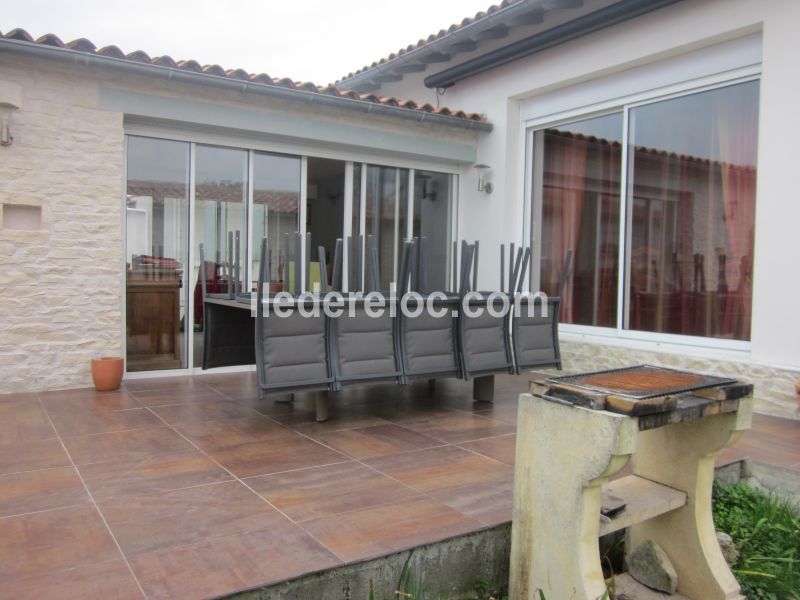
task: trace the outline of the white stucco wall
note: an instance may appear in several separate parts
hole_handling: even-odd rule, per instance
[[[310,139],[288,142],[284,131],[280,139],[268,131],[227,133],[217,125],[212,141],[259,145],[264,149],[272,143],[291,144],[296,153],[339,157],[366,152],[373,160],[411,160],[407,151],[391,154],[381,148],[402,138],[423,152],[443,143],[474,149],[476,132],[430,123],[414,123],[384,116],[335,109],[192,84],[170,82],[163,78],[126,74],[119,71],[25,56],[0,50],[0,80],[22,85],[23,105],[12,118],[13,145],[0,148],[0,205],[29,205],[41,207],[41,228],[36,231],[11,230],[0,221],[0,393],[91,386],[90,358],[105,355],[119,355],[123,350],[123,292],[124,288],[123,217],[125,114],[107,108],[107,90],[149,99],[167,98],[175,108],[183,102],[197,109],[201,104],[207,115],[245,116],[251,121],[282,124],[300,119],[308,130],[358,131],[359,146],[331,143]],[[184,123],[181,134],[190,137],[203,128]]]
[[[763,55],[760,96],[758,179],[755,244],[752,338],[749,350],[736,353],[721,352],[716,364],[751,365],[751,379],[762,382],[761,388],[788,406],[792,401],[791,380],[800,378],[800,313],[797,309],[800,292],[800,245],[796,231],[800,218],[795,169],[796,145],[800,135],[800,119],[795,100],[800,89],[800,72],[797,68],[800,44],[796,26],[800,21],[800,3],[790,0],[688,0],[455,83],[440,100],[446,105],[486,113],[496,129],[481,138],[478,148],[478,161],[492,165],[495,191],[489,196],[475,192],[475,173],[467,167],[462,174],[459,236],[482,241],[480,275],[484,286],[496,282],[496,246],[502,241],[522,242],[524,201],[524,131],[519,110],[528,100],[671,58],[746,36],[760,35]],[[435,91],[423,88],[421,78],[448,67],[444,64],[432,66],[425,72],[382,87],[380,93],[431,100]],[[693,356],[693,349],[678,345],[638,344],[628,352],[629,363],[640,358],[641,351],[652,351],[651,359],[666,354]],[[565,339],[584,344],[601,344],[603,340],[565,335]],[[575,365],[589,366],[583,358]],[[779,380],[777,391],[769,382]]]

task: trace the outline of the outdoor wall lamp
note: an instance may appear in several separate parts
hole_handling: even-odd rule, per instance
[[[493,185],[490,181],[486,181],[488,173],[490,169],[489,165],[483,164],[478,164],[473,167],[478,171],[478,191],[488,193],[486,194],[491,194],[493,190]]]
[[[10,131],[10,123],[13,112],[22,106],[22,89],[20,85],[13,83],[4,81],[0,81],[0,145],[7,146],[11,144],[13,140]]]

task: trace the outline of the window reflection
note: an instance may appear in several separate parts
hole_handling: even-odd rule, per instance
[[[253,172],[254,183],[253,196],[253,261],[250,274],[253,290],[258,277],[260,261],[260,241],[266,235],[271,250],[270,285],[273,292],[282,291],[284,269],[282,236],[287,233],[292,233],[298,230],[298,212],[299,211],[301,159],[255,152]]]
[[[541,217],[541,248],[540,287],[547,295],[558,296],[564,263],[568,250],[573,250],[573,266],[563,292],[560,318],[562,322],[611,327],[617,325],[619,242],[619,222],[622,113],[580,121],[537,132],[537,146],[543,154],[543,160],[538,163],[542,212]]]
[[[629,328],[641,330],[744,340],[750,339],[750,326],[755,202],[758,95],[758,82],[750,82],[638,107],[630,111],[632,153],[630,299]]]
[[[202,331],[203,318],[200,268],[204,268],[208,291],[214,293],[228,292],[235,280],[246,281],[242,266],[246,266],[247,248],[246,220],[247,200],[247,151],[220,147],[198,145],[196,149],[195,172],[195,207],[194,230],[195,264],[193,272],[194,288],[194,322],[196,331]],[[194,335],[194,364],[202,364],[203,335]],[[240,234],[239,253],[240,272],[236,275],[236,247],[229,249],[229,234]],[[202,242],[204,249],[204,261],[201,267],[199,247]]]
[[[185,267],[188,261],[189,144],[148,138],[129,137],[127,154],[126,239],[126,337],[127,371],[173,369],[187,366],[186,343],[186,320]]]
[[[428,284],[431,290],[447,290],[448,262],[448,255],[450,235],[451,212],[451,175],[427,171],[415,171],[413,217],[413,237],[426,237]]]

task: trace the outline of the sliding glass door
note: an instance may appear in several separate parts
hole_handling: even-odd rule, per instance
[[[434,288],[444,289],[447,280],[449,243],[452,227],[452,174],[313,157],[290,156],[252,150],[134,136],[127,137],[126,254],[126,342],[128,371],[146,371],[198,367],[203,361],[203,274],[207,293],[227,294],[236,279],[244,292],[254,290],[259,273],[261,240],[266,237],[271,251],[270,288],[277,292],[291,282],[292,265],[285,255],[284,235],[300,231],[311,244],[311,256],[306,256],[306,244],[302,244],[302,262],[309,265],[308,280],[311,291],[331,277],[336,240],[350,235],[375,238],[381,287],[386,290],[397,278],[403,241],[417,235],[427,238],[429,272]],[[324,265],[319,260],[318,246],[325,247]],[[352,277],[362,277],[369,260],[362,260],[362,270]],[[228,248],[231,234],[234,238],[234,249]]]

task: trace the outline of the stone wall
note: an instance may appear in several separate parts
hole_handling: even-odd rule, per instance
[[[0,148],[0,205],[23,205],[41,207],[41,227],[36,231],[9,229],[9,224],[0,222],[0,393],[29,389],[73,387],[90,383],[90,358],[102,355],[119,355],[121,348],[120,274],[122,266],[121,187],[123,168],[123,115],[97,110],[97,84],[90,80],[77,81],[68,68],[46,64],[34,71],[16,56],[0,55],[0,79],[23,85],[23,107],[12,116],[13,145]]]
[[[593,371],[616,368],[640,364],[649,364],[688,370],[722,376],[728,376],[755,384],[755,398],[754,411],[782,417],[793,418],[797,416],[794,395],[794,382],[800,380],[800,372],[756,364],[750,362],[692,356],[681,354],[639,350],[612,345],[562,340],[561,345],[564,373]]]

